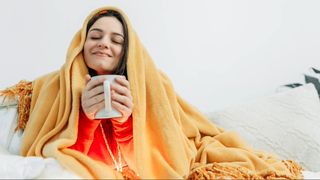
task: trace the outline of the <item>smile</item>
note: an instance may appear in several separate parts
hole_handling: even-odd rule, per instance
[[[112,56],[106,53],[100,52],[93,52],[95,53],[91,53],[93,54],[100,57],[112,57]]]

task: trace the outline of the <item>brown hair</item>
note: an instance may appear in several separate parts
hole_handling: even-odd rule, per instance
[[[124,75],[127,77],[127,67],[126,67],[128,55],[128,40],[129,42],[128,34],[128,30],[127,25],[124,18],[119,12],[112,10],[103,10],[105,11],[101,11],[94,16],[90,19],[87,25],[86,33],[88,33],[88,32],[91,27],[96,21],[102,17],[114,17],[118,20],[119,20],[122,25],[124,33],[123,53],[123,55],[116,68],[113,73],[113,74]],[[97,75],[95,71],[93,69],[89,68],[89,73],[92,77],[93,76]]]

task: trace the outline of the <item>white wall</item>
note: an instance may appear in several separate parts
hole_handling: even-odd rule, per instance
[[[319,21],[320,13],[320,1],[302,0],[270,0],[266,1],[248,0],[199,0],[195,1],[187,0],[153,0],[140,0],[128,1],[110,0],[106,1],[96,0],[27,0],[0,1],[0,68],[0,89],[10,86],[22,79],[32,80],[39,76],[57,69],[64,63],[67,48],[74,34],[81,26],[84,19],[92,10],[101,6],[110,5],[116,6],[122,9],[127,13],[146,48],[148,49],[156,64],[167,73],[173,82],[178,93],[195,106],[205,112],[216,110],[232,105],[256,99],[274,93],[279,86],[283,84],[302,80],[301,74],[312,66],[320,67],[320,25]]]

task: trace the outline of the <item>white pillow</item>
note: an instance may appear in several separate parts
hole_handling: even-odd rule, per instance
[[[210,120],[227,130],[232,130],[236,131],[251,145],[256,149],[270,152],[276,154],[283,159],[292,159],[300,163],[306,170],[315,171],[320,171],[320,104],[318,95],[315,88],[311,83],[303,86],[285,91],[256,101],[232,107],[219,111],[207,114]]]
[[[15,130],[15,129],[17,125],[18,114],[17,109],[17,100],[13,100],[11,101],[7,98],[4,102],[2,96],[0,96],[0,145],[13,154],[19,154],[20,144],[21,144],[22,130],[16,131]]]

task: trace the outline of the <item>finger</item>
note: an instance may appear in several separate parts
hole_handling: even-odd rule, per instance
[[[84,78],[85,80],[85,81],[86,86],[91,79],[91,76],[88,74],[86,74]],[[87,94],[86,91],[87,86],[83,89],[82,94],[82,101],[83,99]]]
[[[87,107],[91,108],[90,107],[95,105],[101,102],[104,102],[104,94],[101,94],[97,95],[91,98],[86,100],[87,106]]]
[[[103,95],[104,91],[104,86],[102,85],[98,85],[100,86],[97,86],[87,92],[87,97],[90,98],[91,98],[102,93]]]
[[[101,103],[99,102],[104,101],[104,95],[103,93],[98,95],[97,95],[91,98],[85,98],[81,101],[83,101],[82,105],[83,103],[83,108],[87,109],[96,104]]]
[[[125,106],[130,109],[134,106],[133,105],[132,100],[125,96],[119,95],[121,94],[113,93],[112,96],[112,100],[117,102]]]
[[[101,102],[93,105],[89,108],[88,109],[87,111],[91,113],[96,114],[99,110],[103,109],[105,105],[104,101]]]
[[[126,88],[130,89],[130,85],[128,80],[126,80],[124,76],[122,77],[117,77],[116,76],[115,81],[121,85],[126,87]]]
[[[130,99],[132,99],[131,92],[128,88],[125,87],[118,84],[111,84],[111,85],[110,87],[112,92],[114,92],[114,91],[119,94],[122,95],[123,95],[129,98]]]
[[[115,101],[112,101],[112,104],[113,108],[114,108],[119,111],[124,115],[127,115],[131,113],[133,111],[120,103]]]
[[[89,84],[87,83],[91,80],[91,76],[88,74],[86,74],[85,77],[85,84]]]
[[[105,79],[104,77],[102,77],[95,79],[91,79],[88,83],[86,87],[86,90],[89,91],[95,87],[99,85],[104,84],[102,83],[106,80]]]

